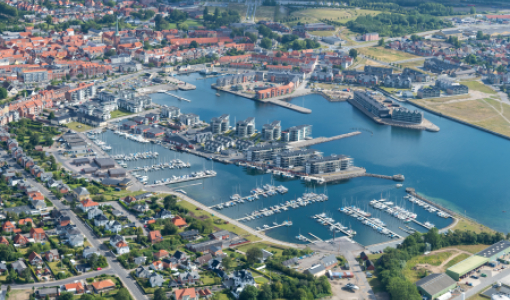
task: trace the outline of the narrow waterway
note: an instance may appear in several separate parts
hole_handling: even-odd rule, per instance
[[[414,187],[419,192],[448,208],[464,213],[495,229],[506,232],[510,222],[505,211],[510,211],[509,192],[506,185],[510,162],[504,158],[506,153],[510,153],[510,142],[489,134],[425,112],[425,117],[441,128],[439,133],[424,132],[379,125],[345,102],[331,103],[316,94],[293,99],[292,103],[310,108],[313,113],[306,115],[276,106],[263,104],[227,93],[216,96],[216,91],[209,87],[216,79],[196,80],[201,75],[194,74],[178,78],[197,85],[197,90],[175,93],[192,101],[184,102],[164,94],[152,94],[154,102],[179,107],[183,113],[194,113],[207,122],[213,117],[226,113],[230,114],[232,127],[235,121],[251,117],[256,117],[256,126],[260,131],[262,124],[281,119],[283,128],[303,124],[313,124],[313,136],[331,136],[358,130],[362,131],[362,135],[313,146],[327,155],[334,153],[352,156],[355,166],[365,167],[369,173],[391,175],[400,173],[405,175],[404,187]],[[406,235],[399,227],[411,226],[421,231],[426,230],[413,223],[405,224],[379,210],[374,210],[367,204],[370,200],[384,197],[418,214],[417,221],[434,223],[439,228],[447,226],[452,220],[443,219],[401,198],[405,195],[404,188],[398,190],[393,181],[362,177],[326,186],[330,201],[313,203],[308,206],[290,210],[268,217],[246,222],[253,227],[260,227],[287,220],[293,221],[294,225],[267,231],[268,235],[281,240],[296,242],[295,236],[300,233],[306,236],[310,232],[324,239],[332,237],[331,231],[310,217],[315,214],[324,212],[337,221],[359,232],[354,239],[364,245],[390,240],[353,218],[338,212],[338,208],[346,204],[351,204],[367,210],[387,223],[388,228],[401,235]],[[220,211],[230,217],[239,218],[255,210],[295,199],[307,191],[324,193],[324,186],[308,186],[298,179],[291,180],[278,178],[233,165],[224,165],[187,154],[178,153],[154,145],[140,144],[108,132],[102,136],[113,148],[112,153],[130,153],[153,149],[161,154],[157,162],[167,162],[176,158],[191,162],[191,169],[149,171],[149,182],[174,175],[178,176],[205,169],[213,169],[219,173],[217,177],[181,184],[188,195],[208,205],[226,202],[232,194],[239,193],[246,196],[254,187],[275,181],[275,185],[283,184],[289,189],[289,193],[242,204]],[[140,160],[128,163],[129,168],[154,164]],[[189,186],[193,182],[202,184]]]

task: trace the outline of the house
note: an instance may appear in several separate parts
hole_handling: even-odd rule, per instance
[[[237,299],[246,286],[250,285],[255,286],[255,281],[250,271],[244,270],[235,270],[232,274],[228,279],[223,281],[224,288],[230,289],[233,294]]]
[[[36,297],[40,299],[44,299],[47,297],[52,298],[56,298],[59,294],[59,288],[55,287],[51,288],[45,288],[39,289],[35,291],[36,295]]]
[[[158,213],[160,214],[157,214],[156,218],[165,219],[169,218],[172,219],[174,217],[171,212],[165,209],[162,210]]]
[[[185,261],[189,258],[188,257],[185,252],[180,251],[176,251],[173,256],[175,258],[181,262]]]
[[[99,203],[95,202],[90,199],[85,199],[79,202],[81,203],[78,206],[82,211],[87,212],[92,209],[95,208],[99,207]]]
[[[270,252],[264,249],[262,249],[263,256],[262,257],[260,261],[260,263],[261,263],[265,261],[272,256],[273,256],[273,253]]]
[[[213,259],[209,261],[208,264],[209,269],[213,270],[218,269],[222,268],[221,267],[221,260],[219,259]]]
[[[86,291],[81,283],[82,282],[74,282],[76,283],[72,283],[64,285],[64,288],[66,292],[69,292],[75,294],[82,294]]]
[[[179,289],[174,291],[174,299],[177,300],[197,300],[200,298],[199,297],[194,288],[185,288],[183,289]]]
[[[146,259],[146,257],[144,256],[140,256],[135,258],[134,259],[134,263],[137,265],[141,265],[145,263]]]
[[[105,230],[107,230],[113,233],[118,233],[122,230],[122,226],[118,221],[114,220],[110,221],[105,224]]]
[[[180,263],[176,258],[172,257],[170,258],[166,258],[162,260],[163,268],[166,269],[174,269],[179,267]]]
[[[209,299],[210,298],[214,295],[213,294],[208,288],[204,288],[202,289],[198,289],[197,292],[198,296],[201,298]]]
[[[211,246],[209,250],[209,253],[213,255],[214,256],[218,256],[222,254],[223,254],[222,249],[220,246]]]
[[[149,241],[153,244],[158,243],[164,240],[159,230],[154,230],[156,231],[150,231],[149,234]]]
[[[200,276],[196,270],[192,271],[187,271],[183,273],[180,273],[177,277],[177,281],[180,285],[184,285],[188,284],[189,285],[193,285],[197,283],[200,279]]]
[[[303,273],[312,275],[316,277],[319,277],[325,275],[326,271],[325,267],[321,264],[318,264],[314,265],[308,269],[306,269]]]
[[[152,272],[147,267],[139,266],[135,271],[136,277],[141,278],[149,278],[151,276]]]
[[[12,232],[14,231],[16,227],[9,221],[6,221],[2,226],[2,231],[4,232],[8,232],[6,233]]]
[[[95,217],[103,214],[102,210],[97,207],[94,207],[87,211],[87,217],[89,220],[95,218]]]
[[[229,238],[230,234],[227,230],[221,230],[210,234],[210,237],[215,240],[225,240]]]
[[[19,233],[12,239],[14,244],[21,245],[26,245],[28,243],[28,239],[24,236]]]
[[[24,226],[28,224],[26,223],[31,223],[32,227],[34,224],[34,223],[32,219],[30,218],[24,218],[26,219],[22,219],[18,220],[18,225],[20,226]]]
[[[48,251],[44,254],[46,261],[51,262],[60,260],[60,257],[57,249],[53,249]]]
[[[99,293],[104,292],[111,290],[115,288],[115,285],[111,279],[107,279],[97,282],[93,282],[92,285],[95,292],[95,293]]]
[[[365,261],[369,259],[365,252],[361,252],[360,254],[360,258]]]
[[[86,263],[78,265],[77,264],[76,268],[78,272],[80,272],[84,273],[91,270],[92,268],[92,266],[90,264]]]
[[[165,280],[161,275],[157,273],[153,273],[149,279],[149,284],[150,282],[151,287],[161,287],[163,284]]]
[[[174,216],[176,217],[172,218],[172,223],[179,228],[182,228],[187,226],[187,224],[185,220],[182,217],[178,216]]]
[[[161,270],[163,269],[163,265],[162,261],[154,261],[149,267],[150,269],[155,270]]]
[[[43,229],[41,228],[31,228],[30,233],[30,237],[34,239],[36,241],[41,241],[45,239],[46,237],[46,235]]]
[[[9,241],[4,236],[0,236],[0,244],[9,245]]]
[[[96,248],[89,246],[88,246],[84,248],[82,255],[84,258],[88,258],[90,255],[95,254],[98,256],[101,254],[96,250]]]
[[[365,261],[365,270],[375,270],[375,267],[373,263],[370,259],[369,259]]]
[[[157,260],[167,257],[169,257],[170,253],[165,250],[160,250],[158,251],[153,254],[154,258],[155,259],[159,259]]]
[[[321,263],[326,269],[330,269],[337,265],[338,263],[338,261],[335,255],[332,254],[327,256],[322,259],[321,258]]]
[[[74,191],[73,189],[73,194],[74,198],[78,201],[82,201],[90,197],[90,193],[88,191],[85,187],[77,187]]]
[[[125,203],[129,205],[130,203],[135,202],[138,200],[135,197],[131,196],[127,196],[123,198],[121,198],[121,202],[122,201]]]
[[[29,263],[34,266],[41,266],[43,263],[42,257],[37,253],[36,252],[32,252],[29,256],[28,259]]]
[[[83,234],[82,236],[81,233],[77,235],[74,235],[70,236],[68,240],[68,244],[72,247],[80,247],[84,245],[84,239]]]
[[[204,256],[199,257],[195,260],[196,264],[201,266],[207,263],[211,260],[213,259],[212,255],[208,253],[209,254],[202,255]]]
[[[148,204],[144,203],[142,204],[135,204],[131,209],[141,213],[143,213],[149,210],[149,208]]]
[[[12,263],[11,265],[12,269],[13,269],[19,274],[17,275],[21,275],[26,268],[27,270],[27,267],[23,260],[19,260],[17,261]]]
[[[115,235],[110,238],[110,245],[112,245],[116,250],[118,255],[122,254],[130,252],[129,251],[129,247],[125,240],[123,236],[117,235]]]
[[[194,229],[179,233],[180,237],[186,240],[191,241],[195,240],[200,237],[199,231],[195,229]]]
[[[109,220],[106,216],[101,213],[101,214],[95,216],[94,219],[94,225],[97,226],[105,226],[109,221]]]

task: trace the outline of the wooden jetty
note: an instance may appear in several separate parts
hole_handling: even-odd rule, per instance
[[[284,221],[283,223],[276,225],[265,228],[263,228],[259,230],[258,231],[258,232],[262,232],[277,228],[284,226],[291,226],[293,225],[292,221]]]
[[[212,175],[206,175],[198,177],[192,177],[175,180],[173,181],[163,182],[155,184],[147,184],[144,186],[153,187],[160,186],[178,183],[185,182],[202,179],[208,178],[216,176],[215,174],[210,174]]]
[[[184,101],[191,102],[191,100],[186,99],[182,97],[175,95],[166,91],[164,93],[180,100]]]
[[[337,229],[349,237],[353,237],[351,236],[353,235],[341,227],[337,225],[333,224],[329,224],[326,226],[335,227],[333,228]],[[314,216],[315,219],[318,219],[322,221],[326,221],[324,220],[327,219],[319,215]]]
[[[309,232],[308,234],[315,238],[319,241],[323,242],[323,240],[313,234]]]
[[[345,207],[345,209],[351,213],[350,215],[354,214],[358,215],[358,218],[362,218],[360,219],[364,220],[370,221],[370,219],[359,214],[359,213],[352,209],[348,207]],[[387,228],[389,234],[393,235],[393,237],[400,238],[402,238],[403,237]],[[383,228],[385,227],[377,226],[379,228]],[[340,209],[339,210],[340,212]]]

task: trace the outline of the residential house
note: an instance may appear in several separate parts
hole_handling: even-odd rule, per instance
[[[236,270],[228,279],[223,281],[224,288],[230,289],[233,294],[237,299],[246,286],[250,285],[255,286],[255,281],[250,271],[246,270]]]
[[[179,228],[182,228],[187,226],[187,224],[185,220],[182,217],[178,216],[174,216],[176,217],[172,218],[172,223]]]
[[[179,233],[180,237],[186,240],[191,241],[195,240],[200,237],[199,231],[195,229],[190,230]]]
[[[60,260],[60,257],[57,249],[53,249],[44,253],[44,254],[46,261],[51,262]]]
[[[110,221],[105,224],[105,230],[107,230],[113,233],[118,233],[122,230],[122,226],[118,221],[114,220]]]
[[[116,249],[118,254],[120,255],[121,254],[128,253],[129,251],[129,247],[125,240],[123,236],[117,235],[115,235],[110,238],[110,245],[111,245]]]
[[[95,217],[103,214],[102,210],[97,207],[92,207],[94,208],[89,209],[87,213],[87,217],[89,220],[95,218]]]
[[[28,239],[24,236],[19,233],[12,239],[14,244],[21,245],[26,245],[28,243]]]
[[[11,233],[9,232],[14,232],[15,228],[16,228],[10,221],[6,221],[2,226],[2,231],[4,232]]]
[[[82,294],[86,291],[85,290],[81,282],[74,282],[76,283],[72,283],[64,285],[64,289],[67,293],[68,292],[75,294]]]
[[[32,228],[30,231],[30,237],[34,239],[34,240],[38,242],[41,241],[45,240],[46,236],[46,235],[43,229],[41,228]]]
[[[109,220],[106,216],[101,213],[101,214],[95,216],[94,219],[94,225],[97,226],[105,226],[109,221]]]
[[[77,187],[74,191],[73,189],[73,194],[74,198],[78,201],[82,201],[90,197],[90,193],[88,191],[85,187]]]
[[[196,264],[201,266],[205,264],[206,264],[213,259],[212,255],[209,253],[208,253],[204,255],[200,257],[199,257],[195,260]]]
[[[149,267],[150,269],[155,270],[161,270],[163,269],[163,265],[162,261],[158,261],[160,260],[152,262],[150,266]]]
[[[78,206],[82,211],[87,212],[92,209],[95,208],[99,207],[99,203],[95,202],[90,199],[85,199],[79,202],[81,203]]]
[[[156,231],[150,231],[149,234],[149,241],[153,244],[158,243],[164,240],[159,230],[154,230]]]
[[[34,266],[41,266],[43,263],[42,257],[37,253],[36,252],[32,252],[29,256],[28,259],[29,263]]]
[[[12,269],[13,269],[19,274],[17,275],[21,275],[27,267],[23,260],[19,260],[17,261],[12,263],[11,265]]]
[[[186,285],[186,284],[190,285],[194,285],[195,284],[200,280],[200,276],[196,270],[192,271],[188,271],[181,273],[177,276],[177,283],[181,285]]]
[[[179,289],[175,290],[173,294],[175,300],[197,300],[199,299],[199,295],[196,292],[194,288],[186,288],[182,289]]]
[[[96,248],[89,246],[88,246],[84,248],[82,255],[84,258],[88,258],[90,255],[95,254],[98,256],[101,254],[96,250]]]
[[[163,284],[165,280],[161,275],[157,273],[153,273],[149,279],[149,284],[150,282],[151,287],[161,287]]]
[[[115,288],[115,286],[114,282],[110,279],[106,279],[98,282],[93,282],[92,285],[95,292],[96,293],[106,292],[111,290]]]
[[[148,278],[152,275],[152,271],[150,271],[147,267],[141,266],[135,270],[136,277],[141,278]]]
[[[170,256],[169,252],[168,252],[165,250],[160,250],[158,251],[153,254],[154,258],[154,259],[158,259],[159,260],[163,258],[168,257]]]
[[[169,218],[173,218],[174,217],[171,212],[165,209],[163,209],[157,214],[156,218],[165,219]]]

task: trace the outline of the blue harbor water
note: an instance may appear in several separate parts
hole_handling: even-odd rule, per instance
[[[183,175],[206,169],[214,169],[219,176],[170,186],[175,188],[182,186],[189,196],[209,206],[229,201],[230,196],[237,193],[246,197],[253,188],[266,184],[283,185],[289,189],[288,193],[244,203],[220,211],[231,218],[241,218],[256,210],[293,200],[306,192],[327,193],[329,201],[318,202],[270,216],[245,222],[253,228],[291,220],[294,226],[277,228],[267,231],[267,235],[284,241],[299,242],[294,236],[301,234],[313,239],[308,232],[326,240],[332,237],[331,230],[310,217],[316,214],[323,213],[357,232],[355,240],[365,245],[388,241],[389,237],[380,234],[353,218],[338,211],[339,206],[355,205],[384,221],[389,229],[400,235],[408,235],[401,228],[409,226],[423,232],[425,228],[413,223],[404,223],[383,211],[374,209],[367,203],[374,199],[385,198],[416,213],[419,222],[430,222],[441,228],[450,224],[452,219],[443,219],[404,199],[405,187],[413,187],[421,194],[450,209],[455,210],[497,230],[507,232],[510,221],[505,210],[510,214],[509,190],[506,186],[510,168],[510,160],[505,159],[505,154],[510,153],[510,141],[492,135],[426,112],[424,116],[442,129],[439,133],[432,133],[385,126],[377,124],[346,102],[329,102],[319,95],[311,95],[295,98],[290,102],[312,109],[312,114],[301,114],[278,106],[263,104],[227,93],[216,96],[216,91],[209,87],[216,79],[197,80],[199,74],[178,77],[196,85],[198,89],[191,91],[172,92],[192,101],[186,103],[165,94],[152,94],[153,102],[179,107],[183,113],[194,113],[207,123],[212,118],[226,113],[230,115],[232,126],[234,121],[252,117],[256,117],[256,127],[260,130],[263,124],[276,120],[281,120],[283,129],[294,125],[313,124],[313,137],[332,136],[358,130],[362,131],[362,135],[312,146],[326,155],[334,153],[347,155],[353,158],[355,166],[364,167],[370,173],[387,175],[404,174],[406,178],[403,188],[397,189],[394,181],[367,177],[356,178],[333,184],[315,186],[296,179],[285,179],[251,169],[213,162],[193,155],[171,151],[158,145],[137,143],[109,132],[103,134],[102,139],[112,146],[112,154],[157,151],[161,154],[157,160],[127,161],[128,169],[170,161],[177,158],[190,163],[190,168],[162,170],[144,173],[149,176],[149,183],[159,179]]]

